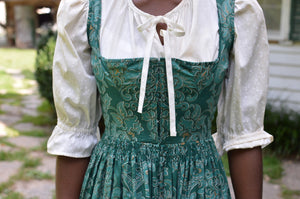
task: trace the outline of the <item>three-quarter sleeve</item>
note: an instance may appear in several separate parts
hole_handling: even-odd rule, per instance
[[[53,131],[51,136],[48,141],[48,153],[55,155],[59,155],[78,158],[89,157],[93,148],[97,142],[98,124],[101,113],[95,78],[93,75],[90,60],[90,49],[87,37],[87,28],[88,0],[62,0],[59,7],[57,18],[57,22],[58,36],[55,51],[53,65],[53,92],[56,110],[58,119],[57,124]]]
[[[217,148],[221,155],[224,151],[228,151],[233,149],[252,148],[258,146],[265,146],[272,142],[273,138],[271,135],[264,131],[263,125],[264,121],[264,115],[267,97],[269,54],[267,34],[266,29],[263,12],[261,8],[256,0],[236,0],[235,7],[235,39],[228,73],[228,77],[224,81],[223,86],[218,105],[217,132],[213,136],[215,140]]]

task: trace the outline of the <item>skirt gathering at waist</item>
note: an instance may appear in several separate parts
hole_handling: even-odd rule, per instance
[[[185,142],[172,143],[164,142],[154,143],[129,140],[111,136],[104,136],[94,148],[84,180],[80,198],[85,199],[108,198],[122,198],[131,199],[135,198],[168,199],[216,198],[215,199],[223,198],[230,199],[230,194],[226,178],[221,159],[215,147],[213,139],[211,137],[199,139],[191,139]]]
[[[208,159],[219,159],[219,155],[217,152],[212,136],[211,135],[201,138],[196,136],[186,140],[185,142],[184,139],[177,139],[173,137],[170,137],[160,142],[145,142],[137,140],[130,140],[122,139],[117,137],[109,136],[104,136],[98,143],[94,149],[93,154],[105,153],[109,153],[109,156],[122,160],[128,156],[134,156],[142,158],[146,157],[150,158],[162,158],[162,157],[170,159],[185,159],[188,157],[194,159],[201,159],[206,161]]]

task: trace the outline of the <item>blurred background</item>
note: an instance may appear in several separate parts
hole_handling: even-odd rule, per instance
[[[55,124],[56,119],[52,96],[52,59],[55,46],[56,34],[56,14],[60,0],[0,0],[0,199],[54,199],[55,157],[49,156],[46,152],[46,142]],[[268,103],[265,116],[265,130],[274,135],[275,141],[264,150],[264,199],[289,199],[300,198],[300,0],[258,0],[264,12],[267,26],[270,46],[270,73]],[[226,154],[223,159],[228,178],[230,180]]]

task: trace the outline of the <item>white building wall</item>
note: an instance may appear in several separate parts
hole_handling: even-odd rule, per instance
[[[269,103],[273,104],[277,106],[283,106],[291,109],[300,113],[300,45],[283,46],[279,45],[272,44],[270,47],[270,73],[269,90],[268,99]]]

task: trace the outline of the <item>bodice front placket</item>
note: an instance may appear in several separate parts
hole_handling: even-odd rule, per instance
[[[147,80],[149,68],[151,53],[153,45],[154,39],[157,33],[156,29],[157,23],[163,23],[167,25],[167,30],[161,29],[159,33],[163,38],[163,44],[165,63],[166,69],[168,96],[169,109],[170,131],[170,136],[177,136],[176,129],[176,119],[175,98],[175,94],[173,77],[172,64],[171,50],[170,45],[170,36],[180,37],[185,35],[184,27],[176,22],[169,19],[166,15],[162,16],[155,16],[145,13],[144,17],[148,17],[146,21],[138,25],[137,29],[143,34],[144,32],[148,32],[145,50],[144,55],[143,65],[141,75],[141,79],[139,99],[138,106],[138,112],[142,114],[144,101],[146,93]],[[132,4],[131,0],[127,0]],[[135,17],[138,15],[134,15]]]

